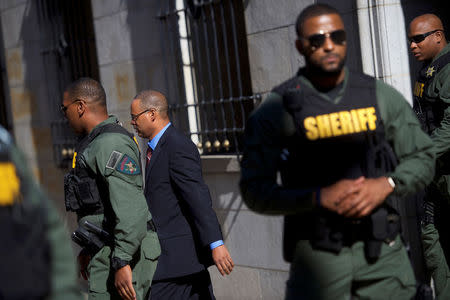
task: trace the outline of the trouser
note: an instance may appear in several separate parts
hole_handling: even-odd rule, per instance
[[[287,290],[286,299],[290,300],[297,299],[307,299],[304,294],[304,268],[312,270],[311,277],[318,281],[316,292],[321,299],[410,299],[416,294],[416,283],[413,271],[405,248],[399,236],[389,244],[383,243],[379,258],[373,263],[368,263],[365,257],[363,241],[358,241],[350,246],[344,246],[338,254],[311,248],[310,241],[304,240],[297,242],[294,260],[291,265],[290,274],[287,284]]]
[[[427,192],[425,198],[435,203],[434,213],[435,227],[439,233],[439,241],[443,252],[445,256],[447,261],[450,261],[450,206],[448,196],[439,190],[434,183],[427,188]]]
[[[132,279],[133,287],[136,293],[136,300],[142,300],[146,299],[150,289],[151,282],[157,266],[157,260],[161,251],[159,241],[156,233],[152,231],[148,231],[146,237],[142,240],[140,250],[138,250],[130,264],[132,268]],[[89,278],[89,300],[106,300],[115,299],[119,300],[123,299],[119,295],[114,285],[114,271],[111,270],[110,265],[111,247],[105,246],[93,256],[88,266]]]
[[[192,274],[186,276],[165,280],[153,281],[149,300],[170,300],[174,299],[181,300],[214,300],[215,298],[209,273],[206,269],[198,273]]]
[[[441,245],[439,241],[439,236],[438,232],[433,224],[428,224],[423,228],[422,233],[422,243],[424,250],[425,262],[427,269],[432,277],[434,281],[435,290],[436,296],[440,299],[450,299],[450,271],[443,251]]]

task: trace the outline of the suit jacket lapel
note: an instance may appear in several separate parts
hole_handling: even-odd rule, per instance
[[[151,184],[147,181],[149,180],[149,175],[154,165],[156,160],[161,152],[161,150],[163,147],[165,143],[167,137],[170,133],[172,128],[172,125],[167,128],[167,129],[161,137],[155,149],[152,154],[149,165],[146,168],[146,183],[149,184]]]

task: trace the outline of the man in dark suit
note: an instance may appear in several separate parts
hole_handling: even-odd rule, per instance
[[[161,245],[162,251],[152,285],[150,299],[214,299],[210,277],[206,268],[214,263],[222,275],[229,274],[232,270],[234,265],[229,253],[223,242],[221,231],[216,215],[212,208],[211,200],[208,188],[203,181],[199,153],[192,141],[182,134],[172,126],[168,116],[168,104],[164,95],[155,91],[148,90],[139,93],[131,103],[131,123],[140,137],[149,139],[147,152],[145,182],[145,195],[156,226]]]

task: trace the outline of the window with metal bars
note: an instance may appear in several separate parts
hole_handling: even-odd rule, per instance
[[[186,132],[197,145],[202,154],[232,154],[241,152],[244,124],[255,103],[260,101],[260,94],[252,94],[248,55],[243,2],[234,0],[163,0],[161,4],[158,17],[161,21],[161,43],[164,60],[166,89],[171,119],[175,126]]]
[[[60,110],[60,106],[64,90],[71,82],[81,77],[89,77],[99,80],[99,71],[97,59],[91,4],[91,0],[37,0],[37,6],[40,30],[43,35],[41,53],[43,59],[45,80],[47,84],[48,98],[48,105],[51,117],[50,123],[52,135],[55,164],[60,167],[66,167],[70,165],[76,138]]]

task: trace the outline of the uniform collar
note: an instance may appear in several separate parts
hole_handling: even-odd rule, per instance
[[[440,57],[449,52],[450,52],[450,43],[447,43],[447,44],[438,54],[432,61],[433,62],[439,58]]]

